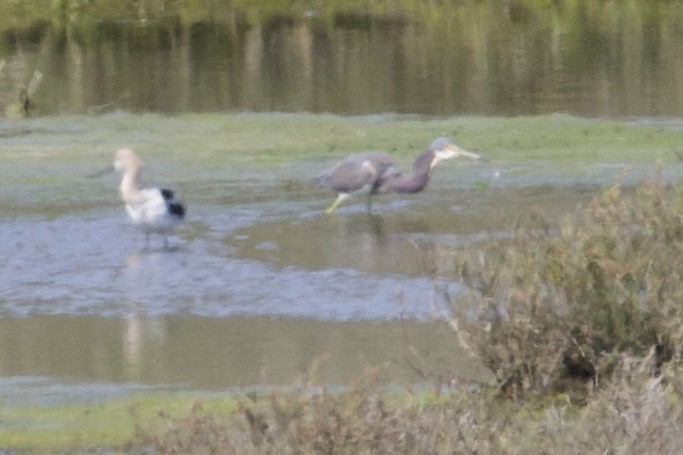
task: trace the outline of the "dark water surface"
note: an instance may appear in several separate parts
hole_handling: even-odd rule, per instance
[[[300,111],[348,114],[390,112],[447,115],[525,115],[563,111],[584,116],[680,116],[683,112],[683,10],[681,2],[634,0],[532,2],[487,0],[475,2],[419,2],[413,11],[394,10],[382,15],[361,11],[309,11],[263,16],[238,9],[224,8],[187,18],[170,10],[156,17],[106,15],[75,10],[47,21],[14,25],[0,32],[0,102],[15,101],[36,70],[44,75],[42,84],[32,97],[35,114],[101,112],[119,108],[131,111]]]

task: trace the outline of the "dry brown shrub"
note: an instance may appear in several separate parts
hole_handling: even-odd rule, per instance
[[[242,401],[237,412],[231,415],[216,415],[204,412],[200,406],[193,407],[189,412],[179,417],[161,413],[165,430],[151,429],[139,424],[138,445],[154,447],[155,453],[168,454],[365,454],[391,453],[410,454],[493,453],[497,434],[501,425],[485,403],[486,395],[482,390],[476,393],[458,392],[426,403],[417,395],[407,392],[389,392],[375,381],[375,372],[365,374],[347,390],[333,393],[320,385],[309,384],[287,391],[251,397]]]
[[[459,263],[459,274],[471,291],[454,299],[454,324],[465,344],[476,353],[495,374],[503,391],[519,396],[530,391],[543,392],[590,379],[595,385],[609,375],[619,354],[646,355],[651,347],[655,348],[655,370],[669,360],[679,361],[681,349],[683,294],[683,198],[680,191],[668,187],[659,181],[647,181],[629,195],[624,195],[618,184],[597,195],[587,207],[578,209],[571,219],[561,222],[548,221],[539,210],[533,211],[529,224],[517,227],[511,240],[493,240],[464,252]]]
[[[670,454],[679,453],[683,443],[683,434],[680,430],[683,424],[683,409],[680,405],[683,390],[679,372],[669,369],[656,376],[651,373],[656,367],[656,354],[653,349],[645,358],[623,357],[613,372],[611,379],[599,392],[590,397],[586,406],[571,415],[569,407],[548,409],[546,420],[537,427],[536,447],[553,447],[553,453],[562,454],[591,453],[610,454]]]

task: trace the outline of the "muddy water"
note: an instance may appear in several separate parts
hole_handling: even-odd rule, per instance
[[[111,393],[125,388],[154,387],[205,389],[248,388],[260,385],[288,385],[299,379],[325,380],[336,383],[349,383],[368,366],[382,366],[384,377],[400,382],[423,380],[412,368],[416,367],[435,376],[451,377],[461,374],[465,377],[482,377],[485,373],[475,360],[465,357],[453,356],[452,345],[457,341],[445,324],[386,321],[323,321],[311,319],[256,317],[206,318],[191,316],[171,316],[156,319],[133,313],[126,318],[39,316],[17,319],[3,319],[0,323],[0,339],[4,347],[0,352],[1,376],[39,378],[50,384],[58,380],[65,384],[83,383],[116,384],[120,387],[101,388],[100,393]],[[317,370],[311,371],[314,360],[320,360]],[[98,390],[94,387],[89,395],[96,396]],[[0,380],[0,397],[3,388]]]
[[[287,384],[306,374],[315,358],[326,358],[316,376],[330,383],[343,383],[358,375],[366,365],[384,365],[386,377],[396,381],[417,381],[416,368],[428,373],[478,379],[486,376],[482,366],[459,350],[455,338],[438,317],[448,313],[447,298],[462,289],[452,273],[452,246],[466,244],[489,235],[508,235],[507,228],[532,206],[543,206],[550,216],[563,216],[594,195],[594,182],[609,181],[619,169],[583,169],[581,179],[555,176],[541,163],[520,166],[468,164],[440,167],[429,189],[420,195],[376,197],[370,214],[362,198],[346,202],[333,217],[323,214],[333,195],[311,184],[310,175],[332,164],[327,162],[295,162],[284,166],[237,172],[198,161],[188,176],[171,163],[157,162],[147,170],[146,181],[175,181],[189,208],[187,221],[171,239],[172,249],[160,250],[160,239],[153,239],[152,249],[145,249],[143,236],[129,223],[116,193],[117,177],[113,175],[92,181],[83,177],[108,161],[115,143],[141,141],[139,132],[121,132],[106,121],[89,120],[102,141],[95,148],[107,151],[88,160],[70,158],[67,151],[71,143],[90,140],[87,131],[75,140],[73,128],[65,128],[51,129],[48,136],[28,132],[28,139],[9,132],[4,140],[8,165],[4,167],[0,224],[0,377],[39,378],[36,384],[108,384],[89,392],[105,394],[135,386],[164,386],[217,389],[264,384]],[[65,152],[55,158],[54,148]]]

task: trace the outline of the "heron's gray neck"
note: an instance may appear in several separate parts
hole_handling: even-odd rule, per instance
[[[417,173],[410,176],[402,175],[396,175],[388,178],[383,182],[382,187],[384,191],[402,193],[416,193],[421,191],[428,185],[430,177],[430,171],[428,169],[418,174]]]
[[[428,185],[433,169],[433,153],[426,151],[415,160],[413,168],[413,174],[410,176],[399,174],[388,177],[382,184],[382,189],[386,191],[402,193],[414,193],[422,191]]]

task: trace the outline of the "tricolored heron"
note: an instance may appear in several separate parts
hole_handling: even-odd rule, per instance
[[[326,213],[330,214],[334,212],[341,202],[349,198],[352,193],[368,191],[368,198],[375,194],[382,194],[391,192],[402,193],[416,193],[425,189],[429,182],[433,171],[437,164],[445,159],[464,157],[475,159],[483,159],[479,155],[465,150],[455,144],[447,138],[439,137],[430,144],[426,151],[417,157],[414,163],[412,175],[404,175],[396,169],[392,160],[386,153],[378,152],[367,152],[351,155],[332,168],[330,172],[317,179],[320,184],[328,187],[338,193],[337,199],[326,209]]]
[[[113,168],[123,174],[119,189],[128,214],[135,224],[139,226],[145,234],[146,243],[149,247],[149,234],[154,233],[162,235],[164,239],[164,248],[168,247],[167,237],[185,216],[185,208],[171,190],[157,187],[147,188],[140,188],[140,174],[143,163],[131,149],[123,148],[116,151]]]

